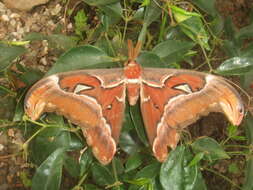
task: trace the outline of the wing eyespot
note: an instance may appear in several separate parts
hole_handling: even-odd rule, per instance
[[[156,104],[154,104],[154,107],[157,109],[159,109],[159,106]]]
[[[106,106],[107,111],[108,110],[111,110],[112,109],[112,105],[110,104]]]

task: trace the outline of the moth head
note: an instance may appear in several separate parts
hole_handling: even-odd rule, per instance
[[[244,114],[244,107],[242,102],[240,98],[238,98],[235,94],[231,94],[231,95],[225,98],[220,101],[220,105],[223,111],[227,117],[233,125],[240,125],[241,122],[243,118]]]

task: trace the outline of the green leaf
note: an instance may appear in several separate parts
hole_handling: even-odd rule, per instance
[[[159,56],[152,52],[141,52],[140,56],[137,58],[137,62],[141,65],[145,67],[150,67],[165,68],[166,66],[164,62],[163,62]]]
[[[189,150],[189,149],[184,146],[178,146],[175,150],[171,151],[169,156],[166,162],[163,163],[161,168],[160,175],[160,181],[164,189],[165,190],[172,190],[170,189],[177,190],[206,190],[206,186],[204,182],[200,171],[199,170],[198,165],[195,165],[190,167],[189,165],[190,159],[191,161],[193,157]]]
[[[146,36],[147,29],[151,23],[158,19],[161,13],[161,9],[162,10],[157,4],[159,2],[150,1],[149,5],[146,8],[144,15],[143,26],[140,33],[139,32],[138,41],[140,41],[144,44]]]
[[[159,173],[161,165],[159,162],[155,162],[151,164],[146,166],[143,168],[137,173],[135,178],[141,178],[152,179],[159,175]]]
[[[253,85],[253,70],[249,71],[251,72],[248,72],[241,76],[241,83],[245,89],[253,88],[250,86]]]
[[[204,152],[200,152],[196,154],[189,164],[190,167],[196,165],[201,161],[204,156]]]
[[[210,28],[214,34],[214,35],[219,36],[220,36],[220,35],[224,30],[224,18],[220,15],[218,14],[210,23]]]
[[[51,190],[56,190],[60,189],[60,185],[61,181],[62,173],[63,160],[65,152],[65,149],[61,148],[56,150],[38,167],[35,174],[32,180],[32,190],[48,190],[53,189]]]
[[[225,34],[229,41],[230,41],[235,44],[237,44],[237,39],[235,37],[237,30],[236,32],[236,28],[231,17],[227,17],[225,20],[224,25],[224,30]]]
[[[94,164],[91,169],[93,179],[96,184],[103,186],[110,185],[114,183],[114,179],[113,176],[112,176],[110,171],[105,167],[99,164],[95,163]]]
[[[146,135],[144,128],[144,126],[141,115],[139,104],[138,103],[134,106],[130,106],[130,114],[135,128],[138,135],[138,136],[142,142],[145,146],[148,146],[148,143]]]
[[[93,161],[93,156],[90,149],[86,150],[81,156],[80,163],[79,162],[80,166],[80,176],[82,176],[87,172]]]
[[[242,75],[252,70],[253,70],[253,58],[245,57],[234,57],[225,61],[217,68],[215,72],[222,75]]]
[[[150,183],[150,179],[146,178],[140,178],[132,180],[127,180],[128,183],[140,186],[143,186],[149,183]]]
[[[26,69],[28,70],[18,76],[19,79],[27,85],[30,86],[43,77],[43,73],[41,71],[32,69]]]
[[[214,17],[218,15],[218,12],[216,7],[215,4],[216,1],[214,0],[207,0],[209,1],[203,0],[193,0],[191,1],[201,9],[207,13],[213,16]]]
[[[109,25],[116,24],[122,17],[122,11],[123,13],[121,5],[119,2],[116,3],[103,6],[98,7],[105,13],[105,14],[108,18],[108,23]]]
[[[178,7],[172,6],[171,9],[173,15],[175,19],[178,23],[180,28],[185,35],[186,35],[201,46],[208,50],[210,50],[209,43],[208,45],[209,35],[207,31],[206,31],[201,19],[201,15],[198,14],[194,12],[190,12],[186,11],[185,10]]]
[[[125,152],[129,154],[132,154],[136,152],[141,149],[140,145],[136,142],[132,136],[127,132],[123,132],[125,131],[121,132],[119,145],[121,149]]]
[[[76,46],[77,44],[77,38],[74,36],[68,36],[61,34],[55,34],[47,35],[39,33],[30,33],[25,36],[25,39],[30,41],[41,40],[47,40],[51,48],[57,48],[55,49],[65,50],[65,51]]]
[[[87,20],[88,18],[85,13],[83,9],[81,11],[80,9],[74,17],[75,23],[75,33],[83,39],[83,32],[88,29]]]
[[[84,186],[84,190],[103,190],[98,187],[92,184],[85,184]]]
[[[9,67],[12,61],[19,56],[25,53],[26,49],[24,47],[16,46],[10,46],[5,44],[1,44],[0,42],[0,71],[5,69]]]
[[[240,169],[238,167],[236,163],[231,163],[230,165],[229,163],[228,170],[229,172],[233,174],[239,174],[240,173]]]
[[[72,177],[79,177],[80,171],[79,163],[71,157],[66,155],[63,163],[64,167]]]
[[[173,6],[170,6],[170,8],[173,13],[173,15],[178,23],[180,23],[192,17],[201,17],[201,15],[195,12],[190,12],[183,9],[179,7],[175,6],[171,5]]]
[[[14,98],[15,97],[8,96],[4,96],[6,97],[1,97],[0,100],[1,107],[0,112],[0,117],[2,120],[5,119],[12,120],[14,116],[15,111],[16,101]],[[4,127],[2,128],[0,128],[1,131],[1,129],[3,130],[7,128]]]
[[[125,172],[128,172],[137,168],[142,164],[142,159],[140,153],[136,153],[132,155],[131,155],[128,159],[126,163],[126,167]]]
[[[70,146],[70,142],[71,138],[70,136],[70,132],[64,130],[64,128],[60,127],[51,127],[45,129],[41,132],[33,139],[31,144],[30,145],[31,151],[32,149],[31,154],[33,161],[37,164],[39,164],[48,157],[51,153],[60,148],[64,148],[68,149]],[[37,151],[39,150],[44,150],[42,151]]]
[[[168,64],[170,64],[176,62],[181,61],[184,59],[184,55],[186,54],[188,50],[192,49],[195,45],[195,44],[196,43],[187,41],[171,40],[167,40],[161,43],[160,43],[153,48],[152,52],[153,52],[157,55],[165,62]]]
[[[19,175],[20,179],[21,179],[22,183],[24,186],[24,187],[29,188],[27,187],[31,187],[32,183],[31,179],[29,177],[29,173],[26,171],[21,171]]]
[[[253,184],[253,165],[253,158],[252,154],[248,157],[245,169],[245,181],[243,185],[243,190],[252,190]],[[248,113],[246,118],[245,119],[244,126],[246,133],[246,137],[247,135],[249,145],[252,146],[253,144],[253,118],[252,114]]]
[[[237,135],[238,131],[238,127],[234,125],[228,125],[227,129],[228,135],[228,137],[233,137],[233,136]]]
[[[51,48],[55,48],[66,51],[67,50],[68,50],[72,48],[76,47],[77,43],[77,39],[78,40],[75,36],[68,36],[60,34],[52,34],[47,37],[47,38],[49,42],[49,44]]]
[[[158,19],[162,11],[163,10],[159,7],[158,2],[150,1],[149,5],[146,8],[144,16],[144,20],[143,21],[146,26],[149,26],[150,24]]]
[[[239,48],[236,47],[234,42],[230,40],[224,40],[223,43],[223,49],[224,49],[227,56],[231,57],[235,57],[240,56],[240,52]]]
[[[202,137],[197,140],[191,145],[193,150],[196,154],[202,152],[205,154],[204,159],[208,160],[212,160],[225,159],[230,158],[229,156],[219,144],[213,139],[209,137]]]
[[[48,76],[55,73],[74,70],[92,68],[99,68],[103,67],[116,66],[115,60],[111,57],[107,56],[105,52],[104,52],[98,48],[88,45],[84,45],[86,46],[82,46],[75,48],[73,48],[59,58],[56,62],[46,74],[46,76]]]
[[[115,168],[115,170],[118,176],[121,177],[121,175],[126,171],[124,171],[125,169],[123,165],[123,164],[122,160],[118,159],[120,158],[114,157],[112,162],[114,162],[113,164],[109,165],[110,172],[111,171],[113,171],[114,170],[112,165],[114,164]]]
[[[248,113],[246,119],[245,117],[245,122],[243,123],[244,129],[245,127],[246,135],[248,140],[248,144],[251,144],[249,145],[253,144],[253,126],[252,128],[253,124],[253,117],[251,113]]]
[[[253,57],[253,43],[249,43],[247,47],[243,49],[240,53],[240,56],[245,57]]]
[[[239,32],[237,32],[235,37],[240,41],[244,40],[242,39],[252,38],[253,36],[253,23],[251,23],[251,24],[240,29]]]
[[[68,150],[79,150],[83,148],[84,146],[84,140],[79,137],[75,134],[71,133],[70,136],[69,146]]]
[[[206,31],[202,22],[201,18],[194,16],[193,16],[184,21],[179,23],[179,25],[181,29],[184,33],[186,35],[190,38],[195,42],[201,46],[208,50],[210,50],[209,43],[208,45],[209,35],[207,31]]]
[[[93,1],[95,0],[83,0],[84,2],[92,6],[97,6],[106,5],[114,3],[119,2],[119,0],[99,0]]]

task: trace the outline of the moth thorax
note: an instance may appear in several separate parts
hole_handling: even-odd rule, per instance
[[[141,66],[135,61],[131,61],[127,63],[124,69],[124,73],[126,78],[129,79],[138,79],[141,75]]]

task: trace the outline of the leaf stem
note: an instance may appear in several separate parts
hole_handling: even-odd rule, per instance
[[[113,159],[112,162],[112,167],[115,180],[115,183],[112,185],[114,186],[118,187],[116,188],[120,190],[119,186],[117,186],[121,184],[121,182],[119,182],[117,174],[116,163],[115,164],[115,159]]]
[[[232,181],[232,180],[225,176],[216,171],[209,168],[204,167],[203,169],[209,172],[213,173],[218,176],[222,178],[226,181],[230,183],[232,185],[236,187],[241,190],[243,189]]]
[[[88,173],[86,173],[86,175],[85,173],[79,181],[77,185],[72,188],[72,190],[80,190],[83,188],[81,186],[88,175]]]

